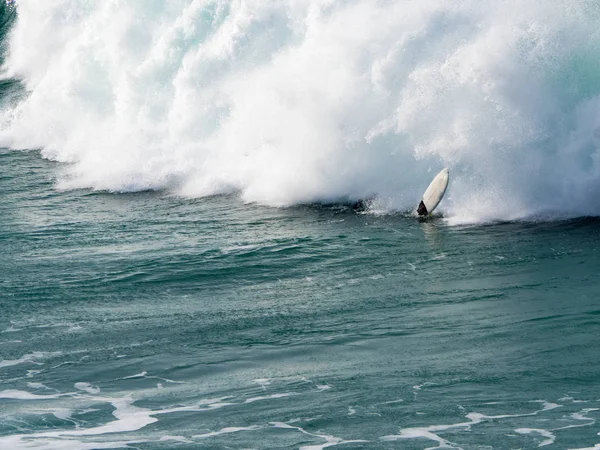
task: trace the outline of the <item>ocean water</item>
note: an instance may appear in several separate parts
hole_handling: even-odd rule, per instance
[[[3,79],[0,83],[0,449],[280,449],[454,448],[459,449],[600,448],[600,84],[600,6],[594,1],[414,1],[21,0],[0,4]],[[436,217],[421,222],[412,213],[429,181],[441,167],[450,167],[450,185]],[[348,204],[370,197],[369,210],[357,213]]]

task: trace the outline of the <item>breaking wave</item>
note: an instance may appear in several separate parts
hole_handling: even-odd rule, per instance
[[[281,206],[308,202],[350,200],[376,195],[378,209],[389,210],[413,208],[433,175],[445,165],[451,169],[451,185],[442,209],[446,215],[465,220],[512,219],[539,216],[600,215],[600,29],[600,6],[596,0],[517,1],[467,0],[344,1],[280,0],[174,0],[167,2],[139,0],[20,0],[10,34],[5,38],[4,78],[20,80],[25,92],[5,105],[1,114],[0,145],[21,149],[41,149],[43,157],[67,163],[59,178],[58,188],[90,188],[115,192],[160,189],[192,197],[239,191],[245,201]]]

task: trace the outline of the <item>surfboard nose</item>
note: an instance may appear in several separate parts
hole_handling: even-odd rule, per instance
[[[445,181],[449,180],[449,169],[447,168],[445,168],[441,170],[439,174]]]

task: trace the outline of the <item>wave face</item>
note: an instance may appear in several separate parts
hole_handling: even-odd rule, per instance
[[[469,1],[407,0],[400,2],[291,0],[287,1],[173,0],[168,2],[140,0],[18,0],[18,16],[6,41],[5,78],[19,78],[28,93],[2,113],[0,145],[41,150],[44,157],[69,163],[60,177],[58,187],[124,191],[163,189],[182,195],[201,196],[240,191],[244,200],[278,206],[317,201],[333,201],[378,195],[377,206],[385,210],[413,208],[433,175],[445,165],[451,168],[451,186],[441,210],[456,218],[481,220],[531,217],[600,214],[600,30],[600,7],[596,0]]]

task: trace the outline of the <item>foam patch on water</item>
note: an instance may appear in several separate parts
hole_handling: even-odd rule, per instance
[[[515,430],[516,433],[523,434],[538,434],[547,439],[541,441],[538,445],[538,447],[542,447],[553,444],[556,439],[555,435],[549,431],[542,429],[520,428]]]
[[[5,399],[28,400],[45,400],[54,399],[70,394],[35,394],[25,391],[13,389],[6,390],[0,391],[0,398]]]
[[[275,393],[277,394],[273,394],[264,396],[260,396],[249,398],[245,400],[245,403],[252,403],[258,401],[266,400],[283,398],[288,397],[294,395],[293,393]]]
[[[259,384],[261,387],[266,388],[266,386],[270,385],[271,384],[271,380],[267,378],[261,378],[257,379],[251,380],[255,383]]]
[[[348,444],[370,442],[366,439],[346,439],[322,430],[312,431],[305,424],[315,419],[291,419],[284,422],[219,424],[218,428],[205,430],[201,433],[187,436],[162,436],[148,428],[142,433],[137,432],[158,421],[163,417],[181,413],[192,414],[207,414],[227,407],[237,415],[240,410],[255,402],[284,402],[289,406],[287,398],[303,392],[279,392],[268,395],[247,398],[245,394],[204,398],[186,404],[170,405],[161,409],[152,409],[136,405],[136,399],[130,394],[119,397],[101,395],[92,383],[80,382],[76,384],[77,392],[59,393],[47,392],[50,388],[40,383],[32,382],[28,387],[44,391],[42,395],[20,390],[0,390],[0,398],[28,403],[27,414],[37,415],[50,414],[66,423],[54,429],[35,432],[25,432],[21,430],[17,435],[0,437],[0,447],[20,449],[29,447],[53,449],[72,448],[112,448],[113,442],[103,442],[116,438],[122,447],[134,447],[138,444],[170,441],[191,444],[215,438],[228,439],[224,436],[239,433],[263,433],[271,427],[302,434],[312,439],[300,447],[306,450],[312,450]],[[415,440],[424,439],[434,442],[436,447],[461,448],[452,440],[458,439],[461,433],[471,431],[477,426],[486,422],[497,422],[507,419],[534,417],[563,407],[562,405],[544,400],[535,400],[528,403],[538,408],[529,413],[509,414],[486,414],[464,411],[466,420],[455,423],[401,428],[399,434],[368,438],[384,441]],[[582,426],[590,426],[596,420],[587,416],[597,412],[599,408],[586,408],[563,416],[559,419],[544,419],[547,424],[559,423],[566,426],[541,428],[524,423],[514,431],[517,435],[531,436],[531,442],[538,446],[554,445],[559,431]],[[360,411],[360,415],[381,415],[377,410],[378,405],[385,405],[403,402],[399,399],[373,405],[348,406],[347,415],[349,420]],[[106,407],[98,408],[99,404],[111,405],[113,419],[99,424],[90,425],[84,415],[90,412],[106,414]],[[314,381],[290,377],[288,381],[301,381],[306,393],[314,395],[316,391]],[[139,391],[136,397],[142,400],[156,392],[152,389]],[[413,391],[420,391],[433,382],[414,386]],[[487,402],[488,406],[506,404],[503,402]],[[254,383],[250,388],[255,391],[262,383]],[[277,385],[279,380],[270,379],[270,386]],[[148,374],[128,380],[143,380]],[[446,433],[452,435],[454,439],[447,438]],[[173,388],[182,389],[188,386],[178,386]],[[542,422],[536,418],[536,425]],[[231,415],[221,414],[225,418]]]
[[[0,437],[0,443],[10,449],[17,450],[35,449],[46,450],[82,450],[119,449],[126,448],[130,442],[126,441],[100,442],[96,442],[88,443],[80,441],[68,441],[62,440],[58,441],[52,438],[36,440],[34,448],[32,447],[31,442],[22,440],[21,436],[14,436],[10,437]]]
[[[60,352],[33,352],[28,354],[27,354],[18,359],[14,360],[4,360],[0,361],[0,369],[2,368],[14,366],[27,363],[32,364],[42,364],[41,361],[50,357],[55,356],[60,354]]]
[[[180,384],[185,384],[185,382],[183,381],[178,381],[152,375],[148,375],[148,371],[142,371],[140,373],[120,378],[116,379],[119,380],[124,380],[147,379],[157,379],[163,381],[167,383]]]
[[[116,420],[103,425],[86,428],[78,428],[74,430],[65,430],[49,431],[5,437],[0,437],[0,444],[11,446],[5,448],[28,448],[33,439],[38,447],[50,449],[75,448],[118,448],[124,446],[125,442],[115,445],[115,443],[86,443],[75,438],[87,436],[95,436],[113,433],[124,433],[138,430],[158,420],[150,415],[151,410],[133,405],[133,398],[129,397],[115,398],[99,398],[95,397],[96,401],[105,401],[114,407],[113,415]],[[59,396],[39,396],[19,391],[15,393],[9,392],[10,398],[16,398],[32,400],[55,398]],[[71,419],[71,412],[60,408],[54,412],[64,419]],[[59,394],[63,396],[71,394]]]
[[[198,439],[208,438],[221,435],[226,434],[236,433],[244,431],[254,431],[262,428],[262,427],[255,425],[247,427],[227,427],[220,430],[203,434],[197,435],[192,436],[193,438]]]
[[[486,421],[510,418],[526,417],[535,416],[543,412],[549,411],[561,407],[561,405],[543,400],[535,400],[530,403],[541,403],[543,408],[532,413],[495,415],[491,416],[479,413],[473,412],[464,415],[470,421],[444,425],[434,425],[423,427],[404,428],[400,430],[400,434],[383,436],[380,439],[384,441],[394,441],[408,439],[427,439],[437,442],[439,447],[460,448],[455,444],[441,437],[438,433],[450,430],[461,429],[469,431],[474,426]]]
[[[300,450],[321,450],[328,447],[346,444],[355,443],[365,443],[369,441],[363,440],[346,440],[333,436],[325,434],[317,433],[313,433],[309,432],[302,428],[298,426],[291,425],[287,423],[281,422],[272,422],[271,425],[277,428],[289,429],[293,429],[310,436],[320,438],[325,440],[325,443],[317,445],[300,446]]]
[[[100,393],[100,388],[89,383],[83,382],[79,382],[74,384],[74,387],[79,390],[84,391],[91,394],[96,394]]]
[[[136,374],[124,377],[119,379],[125,380],[130,379],[135,379],[142,378],[146,377],[147,373],[147,371],[143,371],[143,372]]]
[[[193,441],[186,438],[182,436],[164,436],[159,439],[160,442],[168,441],[172,441],[184,443],[189,444],[193,443]]]
[[[574,424],[556,428],[552,431],[564,430],[567,429],[584,427],[588,427],[593,425],[596,423],[596,419],[586,416],[590,413],[600,410],[599,408],[586,408],[582,410],[582,411],[570,414],[570,416],[573,420],[585,422],[578,424]]]
[[[116,191],[164,189],[191,197],[238,191],[244,200],[278,206],[305,202],[347,200],[377,195],[377,210],[413,209],[434,174],[444,166],[450,167],[451,185],[439,211],[459,223],[538,216],[600,215],[600,87],[595,65],[600,58],[599,11],[584,0],[481,1],[410,0],[399,2],[297,0],[280,2],[244,1],[101,2],[20,0],[5,66],[6,76],[20,77],[29,94],[17,105],[3,111],[0,118],[0,146],[40,149],[45,157],[69,163],[60,174],[59,188],[89,188]]]
[[[50,388],[42,383],[36,382],[29,382],[28,381],[27,386],[33,389],[40,390],[55,390],[51,388]]]
[[[145,442],[168,441],[191,442],[234,433],[256,431],[273,425],[254,425],[237,427],[233,426],[188,437],[176,436],[129,440],[122,440],[118,443],[102,441],[102,436],[134,432],[158,421],[158,417],[183,412],[195,412],[199,413],[211,411],[226,407],[238,406],[261,401],[274,400],[286,397],[292,394],[283,393],[237,401],[226,401],[229,397],[208,398],[200,400],[191,405],[170,407],[157,410],[135,406],[133,396],[111,397],[96,396],[100,392],[88,383],[77,383],[78,392],[42,395],[19,390],[8,390],[0,391],[0,398],[7,399],[38,401],[45,401],[60,398],[69,398],[81,404],[104,402],[114,407],[112,414],[115,420],[91,427],[84,427],[85,422],[74,417],[75,415],[98,410],[87,408],[68,409],[60,406],[49,409],[55,417],[74,425],[76,429],[61,429],[0,437],[0,448],[30,448],[32,442],[36,448],[52,449],[73,448],[119,448]],[[322,435],[327,438],[328,446],[347,441],[343,440]],[[315,436],[322,436],[319,434],[306,433]],[[49,412],[46,408],[40,412]],[[324,448],[322,445],[314,448]]]

